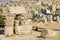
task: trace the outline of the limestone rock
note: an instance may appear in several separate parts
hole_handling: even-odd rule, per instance
[[[59,33],[57,32],[52,30],[48,30],[48,34],[47,37],[53,37],[57,35]]]
[[[5,27],[5,35],[12,35],[13,33],[13,27]]]
[[[15,29],[16,34],[30,34],[32,30],[32,27],[28,25],[24,25],[20,26],[16,26]]]

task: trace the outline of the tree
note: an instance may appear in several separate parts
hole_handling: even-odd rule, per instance
[[[2,15],[0,15],[0,26],[4,26],[5,22],[4,24],[4,19]]]

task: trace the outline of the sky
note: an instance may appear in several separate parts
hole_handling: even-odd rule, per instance
[[[0,2],[4,2],[7,1],[7,0],[0,0]],[[9,1],[11,0],[8,0]]]

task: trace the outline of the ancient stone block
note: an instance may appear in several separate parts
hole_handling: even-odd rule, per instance
[[[30,34],[32,30],[32,27],[28,25],[24,25],[20,26],[16,26],[15,29],[16,34]]]
[[[13,27],[5,27],[5,35],[9,35],[9,36],[13,34]]]

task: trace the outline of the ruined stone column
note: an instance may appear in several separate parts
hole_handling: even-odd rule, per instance
[[[18,34],[19,24],[19,20],[15,20],[15,33]]]
[[[53,15],[48,15],[47,17],[47,21],[53,23],[52,16]]]
[[[52,13],[55,13],[56,11],[56,5],[52,5]]]
[[[15,26],[19,26],[19,20],[15,20]]]
[[[40,14],[40,18],[39,21],[45,23],[47,22],[46,17],[46,15],[42,14]]]
[[[52,16],[51,14],[50,17],[51,21],[49,22],[53,23]]]
[[[47,22],[46,15],[44,15],[44,18],[46,24]]]
[[[5,25],[5,35],[9,35],[9,36],[13,34],[13,30],[14,22],[14,15],[11,14],[7,15],[9,14],[5,15],[6,16]]]

